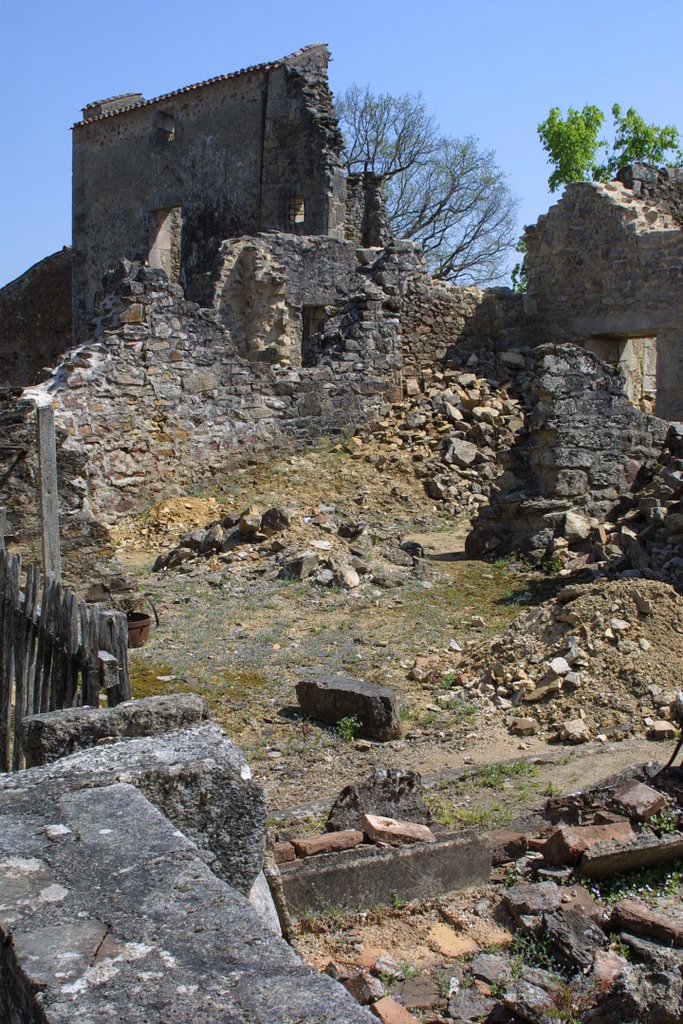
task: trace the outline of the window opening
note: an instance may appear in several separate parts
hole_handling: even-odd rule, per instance
[[[167,110],[165,111],[156,111],[154,117],[154,124],[160,139],[165,142],[171,142],[175,140],[175,115],[174,111]]]
[[[302,225],[305,221],[305,200],[303,196],[290,196],[287,201],[287,219],[289,230],[295,230],[297,225]]]

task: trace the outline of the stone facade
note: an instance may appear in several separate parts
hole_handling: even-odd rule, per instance
[[[74,350],[43,385],[24,395],[0,393],[0,427],[3,443],[21,447],[25,454],[0,483],[0,505],[7,505],[14,534],[26,550],[37,550],[34,399],[54,404],[57,434],[63,553],[67,580],[79,564],[99,565],[110,557],[107,528],[122,513],[141,510],[157,500],[216,478],[260,447],[290,448],[322,436],[349,431],[382,415],[402,388],[400,332],[395,296],[372,281],[372,264],[363,267],[367,289],[340,300],[336,317],[331,317],[313,365],[293,367],[287,360],[273,365],[242,356],[218,310],[203,309],[185,299],[180,285],[170,284],[162,271],[123,261],[108,276],[94,337]]]
[[[683,419],[683,228],[680,215],[683,204],[683,169],[661,171],[636,165],[620,180],[606,184],[575,184],[567,187],[561,200],[526,233],[528,280],[527,309],[538,342],[571,342],[595,351],[599,356],[621,366],[631,398],[651,409],[655,385],[657,414],[668,419]],[[657,362],[654,374],[647,364]]]
[[[38,381],[44,368],[54,366],[61,356],[71,346],[71,250],[65,248],[36,264],[15,280],[0,290],[0,378],[2,383],[11,387],[25,387]]]
[[[87,335],[88,325],[103,275],[121,257],[144,259],[166,270],[171,280],[181,282],[192,299],[205,296],[205,275],[211,275],[220,243],[225,239],[270,230],[344,238],[346,190],[340,155],[341,139],[327,82],[328,50],[323,46],[312,46],[282,60],[230,74],[148,101],[137,95],[84,107],[83,120],[73,127],[73,163],[74,327],[77,341]]]
[[[571,538],[578,521],[587,527],[586,536],[608,516],[621,496],[629,493],[642,465],[660,457],[669,424],[656,417],[642,414],[624,395],[620,373],[591,354],[571,345],[543,345],[534,350],[534,364],[524,382],[528,405],[525,426],[515,445],[502,457],[503,472],[496,482],[489,505],[482,510],[467,538],[466,548],[470,555],[517,552],[527,555],[532,562],[552,558],[558,538]]]

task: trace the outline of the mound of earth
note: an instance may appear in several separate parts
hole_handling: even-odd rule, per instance
[[[566,587],[556,599],[519,617],[503,634],[492,640],[473,641],[464,653],[456,680],[474,694],[482,695],[506,714],[511,725],[522,716],[532,721],[528,731],[557,732],[562,739],[563,724],[578,719],[585,723],[584,740],[603,735],[615,739],[629,732],[648,732],[672,739],[671,710],[683,673],[683,599],[667,584],[642,580],[622,580]]]
[[[182,496],[167,499],[156,504],[142,517],[137,517],[123,521],[112,528],[112,538],[118,549],[137,550],[146,550],[151,547],[169,546],[177,543],[181,536],[188,532],[218,519],[222,511],[222,507],[216,499]]]

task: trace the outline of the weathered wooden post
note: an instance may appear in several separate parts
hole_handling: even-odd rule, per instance
[[[59,532],[59,512],[54,411],[51,406],[43,405],[37,407],[38,462],[42,539],[44,575],[61,582],[61,562]]]

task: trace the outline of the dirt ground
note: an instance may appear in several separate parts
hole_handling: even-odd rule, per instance
[[[509,734],[503,713],[452,684],[470,649],[480,653],[527,610],[540,607],[567,584],[567,579],[530,573],[510,562],[486,563],[467,561],[462,552],[467,523],[455,521],[429,501],[417,480],[377,469],[337,448],[328,447],[274,462],[263,461],[236,471],[228,491],[173,501],[117,528],[121,558],[138,579],[139,591],[151,595],[161,621],[145,648],[130,653],[134,696],[189,690],[205,695],[218,721],[247,754],[256,778],[263,784],[272,813],[292,811],[319,827],[319,807],[329,803],[344,785],[381,766],[417,769],[432,784],[440,816],[447,822],[503,822],[539,800],[547,790],[576,788],[586,777],[586,763],[607,774],[638,757],[661,757],[661,747],[642,740],[589,746],[591,751],[548,744],[548,732],[522,740]],[[201,560],[185,572],[151,573],[150,564],[188,529],[213,522],[221,511],[239,512],[254,504],[264,509],[273,504],[314,512],[321,506],[334,508],[340,518],[361,513],[372,538],[415,539],[425,550],[419,573],[404,572],[399,586],[386,589],[367,582],[352,591],[271,577],[261,562],[248,560],[225,567]],[[394,687],[403,723],[403,739],[387,744],[342,740],[335,729],[303,720],[297,713],[294,686],[302,668],[321,667]],[[525,774],[502,778],[492,787],[455,784],[448,780],[466,768],[523,757],[542,760]],[[408,678],[417,658],[428,660],[422,680]]]
[[[664,689],[682,676],[681,599],[670,590],[648,594],[659,609],[645,625],[633,609],[633,583],[613,584],[597,598],[580,584],[575,605],[592,630],[597,617],[627,615],[633,622],[632,636],[652,643],[633,669],[630,645],[598,637],[592,675],[574,698],[551,695],[532,710],[543,726],[538,735],[519,738],[508,731],[509,714],[455,680],[478,677],[497,658],[509,669],[520,659],[560,654],[567,630],[556,622],[554,597],[573,580],[531,572],[511,562],[471,562],[462,551],[468,525],[428,500],[419,481],[404,472],[383,471],[330,446],[278,461],[263,460],[234,472],[230,485],[213,493],[176,498],[116,528],[120,557],[138,582],[138,595],[150,594],[161,620],[145,647],[129,653],[134,696],[190,690],[204,695],[227,734],[243,748],[268,800],[270,827],[280,838],[323,831],[328,808],[344,785],[366,777],[373,768],[396,767],[421,772],[435,819],[447,829],[499,827],[530,819],[547,798],[582,789],[634,764],[668,757],[670,750],[645,738],[640,711],[656,702],[646,688],[656,682]],[[155,558],[175,545],[183,533],[254,506],[280,505],[314,517],[321,505],[341,519],[362,517],[371,550],[413,539],[425,552],[414,568],[397,569],[388,588],[364,580],[353,590],[275,578],[273,563],[254,550],[230,564],[198,559],[178,571],[150,572]],[[507,946],[512,936],[496,918],[497,890],[492,886],[421,903],[345,916],[332,914],[298,922],[296,940],[300,954],[318,970],[330,962],[369,967],[382,955],[401,965],[389,990],[398,997],[418,974],[445,997],[459,968],[434,939],[443,926],[474,939],[482,950]],[[394,687],[399,705],[404,737],[388,744],[342,738],[334,728],[307,721],[297,711],[294,687],[302,668],[321,667]],[[569,746],[549,742],[557,714],[581,714],[618,691],[635,723],[633,732],[621,741]]]

